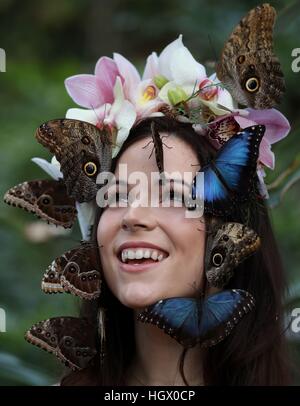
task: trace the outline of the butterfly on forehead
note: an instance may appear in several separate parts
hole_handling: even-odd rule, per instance
[[[255,231],[243,224],[234,222],[231,222],[220,225],[218,224],[213,226],[211,231],[208,235],[206,246],[205,263],[205,271],[209,286],[220,288],[224,287],[230,280],[234,273],[234,269],[253,253],[260,247],[260,239]]]
[[[60,180],[35,180],[22,183],[8,190],[4,196],[4,202],[8,204],[21,208],[36,215],[40,218],[50,223],[68,228],[72,227],[77,215],[74,198],[68,196],[65,184]]]
[[[236,210],[238,205],[248,200],[253,192],[260,143],[265,131],[265,126],[261,125],[258,125],[246,128],[232,136],[217,153],[215,157],[208,164],[203,166],[200,171],[195,177],[193,181],[191,195],[193,201],[196,201],[196,206],[190,205],[190,209],[194,209],[198,205],[204,205],[204,213],[216,216],[224,216],[229,215]],[[204,176],[204,188],[201,187],[203,178],[202,172]]]
[[[95,199],[97,192],[101,186],[96,183],[97,177],[100,172],[109,172],[111,167],[112,155],[112,147],[113,143],[111,130],[105,125],[100,129],[92,124],[78,120],[68,119],[55,119],[42,124],[36,131],[36,137],[38,141],[52,153],[60,163],[60,167],[67,190],[68,194],[80,203],[90,201]]]
[[[54,355],[68,367],[74,370],[80,370],[88,366],[89,362],[94,358],[97,353],[96,346],[96,340],[94,336],[91,332],[94,330],[94,326],[84,318],[68,317],[56,317],[36,323],[25,333],[25,338],[28,342],[41,348]]]
[[[149,157],[150,160],[154,149],[155,153],[156,162],[159,172],[163,178],[161,179],[165,179],[164,176],[164,158],[163,145],[170,149],[173,148],[163,143],[162,138],[167,137],[169,137],[167,135],[163,136],[161,136],[155,125],[154,121],[151,124],[151,131],[152,141],[151,141],[144,146],[143,149],[148,147],[147,146],[152,142],[153,142],[154,146]]]
[[[258,109],[268,109],[273,107],[279,103],[285,90],[285,84],[283,74],[278,59],[273,51],[273,29],[276,16],[276,12],[274,8],[268,4],[263,4],[251,10],[241,21],[233,31],[229,39],[225,44],[220,61],[217,66],[216,72],[218,79],[222,82],[232,95],[236,101],[243,105]]]
[[[227,337],[236,325],[246,314],[252,310],[255,304],[254,299],[251,294],[243,290],[237,290],[233,289],[220,292],[207,297],[202,300],[194,298],[172,298],[161,300],[154,304],[144,309],[138,316],[139,321],[154,324],[176,340],[187,349],[199,344],[203,347],[209,347],[215,345]]]
[[[101,275],[99,270],[98,257],[98,245],[91,242],[82,241],[79,246],[67,252],[61,256],[55,259],[47,269],[43,277],[41,286],[43,291],[46,293],[61,293],[65,292],[73,294],[87,300],[92,300],[98,298],[101,292]]]

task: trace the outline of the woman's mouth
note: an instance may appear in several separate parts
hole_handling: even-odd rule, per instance
[[[126,248],[120,251],[118,257],[120,264],[121,270],[129,272],[133,272],[140,271],[152,268],[158,265],[166,259],[168,255],[165,251],[161,251],[157,249],[148,248],[142,247],[137,247],[135,248]]]

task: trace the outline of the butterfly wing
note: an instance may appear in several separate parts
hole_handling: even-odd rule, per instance
[[[188,347],[192,346],[198,335],[198,319],[196,299],[190,298],[171,298],[169,299],[161,300],[152,306],[150,306],[143,310],[138,316],[138,320],[147,323],[151,323],[156,325],[183,345],[183,346]]]
[[[266,109],[271,108],[280,102],[283,93],[285,89],[285,84],[279,61],[273,51],[273,29],[276,16],[276,12],[274,8],[268,4],[263,4],[251,10],[234,30],[225,45],[222,54],[220,63],[217,66],[217,76],[225,85],[237,101],[242,104],[257,109]]]
[[[65,185],[62,181],[50,180],[36,180],[22,183],[8,190],[4,197],[4,202],[8,204],[22,208],[27,211],[33,213],[38,217],[50,223],[68,228],[72,227],[77,215],[74,199],[68,196]]]
[[[221,288],[227,284],[233,275],[234,269],[250,255],[256,251],[260,245],[260,238],[251,228],[239,223],[226,223],[218,226],[208,235],[205,262],[205,268],[206,276],[210,286]]]
[[[40,347],[50,353],[52,353],[62,362],[67,366],[74,370],[79,370],[87,366],[90,361],[97,353],[96,348],[95,339],[91,333],[93,330],[93,326],[85,319],[73,317],[55,317],[50,319],[37,323],[28,330],[25,335],[25,339],[32,344]]]
[[[209,297],[202,302],[192,298],[173,298],[161,300],[155,304],[143,310],[138,316],[138,320],[144,322],[156,325],[176,340],[186,348],[191,347],[199,343],[204,346],[209,346],[214,345],[226,337],[241,318],[253,308],[254,304],[254,299],[249,293],[241,290],[228,290],[213,295]]]
[[[70,119],[58,119],[46,122],[39,127],[36,132],[36,137],[38,141],[55,155],[60,164],[64,179],[69,195],[75,198],[80,203],[92,200],[94,199],[99,188],[96,182],[97,177],[100,172],[106,171],[110,171],[112,155],[112,151],[111,134],[109,128],[105,127],[101,130],[89,123]]]
[[[97,257],[98,246],[94,244],[86,242],[82,242],[80,247],[71,251],[70,253],[68,262],[64,268],[61,277],[61,284],[64,290],[87,300],[93,300],[100,296],[101,289],[101,279]]]
[[[204,176],[204,192],[199,186],[201,179],[197,174],[194,180],[192,190],[192,195],[193,199],[199,199],[204,202],[204,210],[206,214],[211,214],[217,216],[222,216],[230,214],[236,207],[236,203],[240,203],[248,199],[249,195],[253,187],[253,181],[256,169],[260,143],[265,131],[265,126],[261,125],[257,125],[245,129],[231,137],[220,150],[213,161],[202,169]]]

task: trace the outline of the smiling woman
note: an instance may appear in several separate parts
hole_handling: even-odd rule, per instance
[[[207,241],[214,220],[213,216],[189,218],[185,217],[186,207],[176,207],[174,203],[167,207],[145,207],[129,204],[125,207],[107,207],[99,211],[94,228],[93,238],[101,248],[99,257],[103,278],[103,292],[99,303],[85,303],[82,312],[96,328],[90,334],[96,334],[99,310],[105,309],[105,334],[104,357],[101,363],[97,357],[88,368],[70,374],[63,378],[61,385],[212,385],[216,384],[235,385],[282,385],[289,382],[282,323],[282,307],[281,303],[284,286],[283,274],[278,253],[266,211],[261,201],[254,200],[246,203],[247,210],[237,210],[225,220],[246,223],[261,236],[261,248],[236,268],[234,275],[223,287],[228,288],[242,289],[251,293],[256,300],[256,308],[244,317],[229,336],[221,342],[208,348],[199,342],[188,348],[166,332],[159,323],[141,323],[138,316],[142,310],[156,303],[172,298],[187,298],[201,300],[223,290],[208,285],[205,273],[205,259],[210,252]],[[158,170],[154,154],[150,155],[154,144],[148,144],[153,121],[160,134],[167,135],[163,148],[165,173],[182,173],[191,171],[194,176],[200,163],[203,168],[215,153],[206,141],[194,132],[191,126],[166,117],[143,120],[132,129],[113,164],[116,179],[120,181],[120,166],[127,163],[128,175],[141,170],[148,178]],[[171,202],[177,187],[174,181],[174,193],[171,192]],[[177,311],[184,312],[182,302]],[[185,189],[179,188],[178,192],[185,193]],[[123,195],[124,202],[128,195]]]

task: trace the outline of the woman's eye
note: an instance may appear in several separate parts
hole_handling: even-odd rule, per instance
[[[185,203],[184,194],[177,191],[175,191],[172,189],[170,189],[169,193],[165,192],[162,196],[162,201],[168,201],[168,199],[171,201],[176,201],[182,203],[183,206]]]

